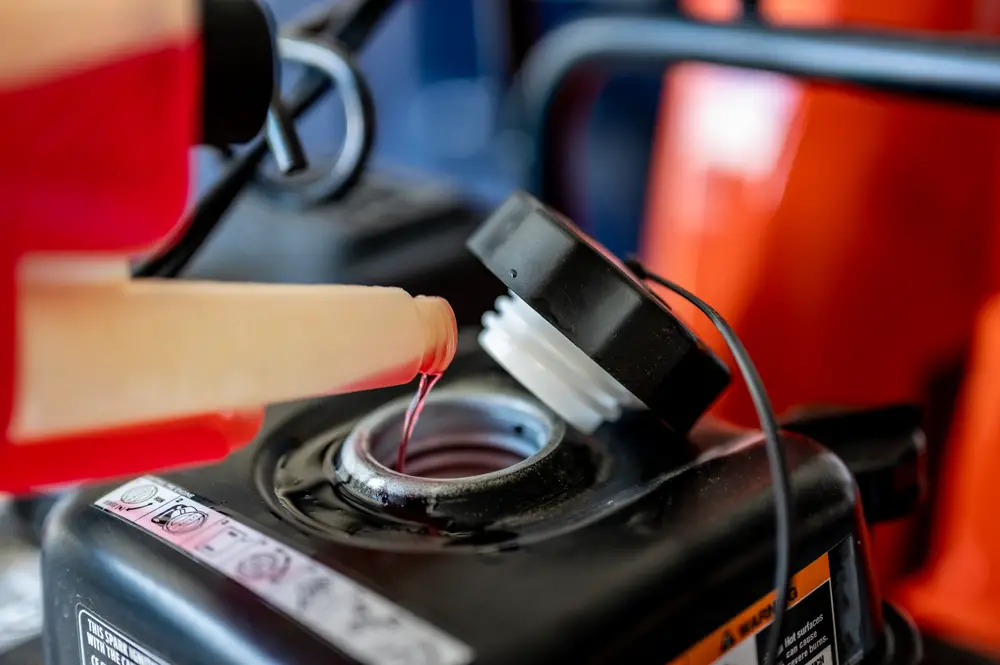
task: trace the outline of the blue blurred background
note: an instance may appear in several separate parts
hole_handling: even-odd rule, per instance
[[[499,202],[519,183],[519,146],[505,136],[502,114],[503,102],[518,65],[531,44],[554,27],[608,2],[563,0],[408,0],[398,3],[360,57],[375,96],[378,125],[373,164],[375,169],[431,174],[448,179],[468,196],[491,205]],[[622,256],[636,249],[644,204],[646,177],[660,88],[659,74],[600,79],[596,73],[578,95],[578,111],[560,120],[569,148],[560,153],[566,196],[562,197],[564,211],[614,252]],[[315,108],[301,126],[309,154],[332,154],[341,131],[338,105],[328,99]],[[279,21],[292,19],[312,4],[309,0],[268,0]],[[218,173],[211,159],[204,158],[201,165],[202,186]]]

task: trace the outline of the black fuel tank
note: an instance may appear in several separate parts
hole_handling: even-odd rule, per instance
[[[219,465],[97,487],[58,507],[44,541],[46,644],[49,665],[237,665],[276,664],[454,665],[634,663],[702,665],[759,663],[771,610],[774,556],[773,503],[766,456],[758,435],[720,434],[708,453],[648,416],[635,415],[586,435],[573,431],[517,386],[465,337],[458,358],[428,403],[411,447],[410,471],[421,478],[396,474],[388,469],[412,386],[298,404],[270,422],[258,442]],[[793,603],[785,622],[784,665],[889,663],[883,611],[870,579],[864,519],[855,480],[840,458],[807,438],[789,433],[785,439],[798,512]]]

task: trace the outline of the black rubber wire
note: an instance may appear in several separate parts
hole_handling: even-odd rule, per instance
[[[794,505],[784,449],[779,437],[777,419],[763,383],[748,353],[736,333],[717,311],[705,302],[679,285],[661,276],[649,272],[638,262],[631,260],[626,263],[639,279],[654,282],[678,294],[697,308],[713,323],[725,340],[743,377],[759,419],[769,462],[775,506],[776,538],[775,571],[775,586],[777,590],[770,633],[766,645],[764,665],[773,665],[777,662],[778,652],[781,642],[781,631],[790,591],[792,547],[791,537],[794,519]]]

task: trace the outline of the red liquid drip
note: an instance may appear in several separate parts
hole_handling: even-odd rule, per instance
[[[404,472],[407,449],[415,427],[422,411],[427,397],[434,386],[440,378],[441,374],[422,374],[419,383],[417,391],[406,412],[403,425],[403,436],[398,449],[396,469],[400,474]]]

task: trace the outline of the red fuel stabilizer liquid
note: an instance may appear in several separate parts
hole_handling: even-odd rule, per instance
[[[405,465],[407,449],[415,427],[422,411],[427,397],[434,386],[440,378],[441,374],[421,374],[417,391],[405,414],[403,426],[403,435],[398,450],[397,457],[396,470],[401,473],[405,473]]]

